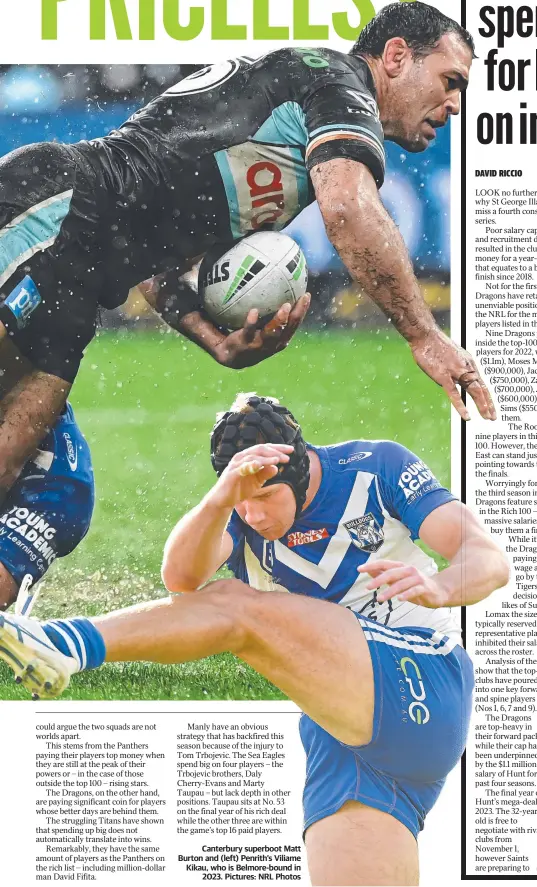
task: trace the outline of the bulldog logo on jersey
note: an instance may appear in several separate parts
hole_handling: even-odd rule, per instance
[[[372,513],[368,513],[363,516],[343,523],[351,537],[352,543],[359,549],[368,553],[374,553],[378,551],[384,542],[384,532]]]

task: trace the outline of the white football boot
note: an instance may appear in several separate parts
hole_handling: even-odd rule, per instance
[[[53,644],[44,631],[39,621],[27,617],[0,613],[0,657],[14,672],[16,682],[23,685],[30,693],[33,699],[51,699],[60,695],[68,686],[71,675],[79,670],[79,665],[75,658],[63,654]]]

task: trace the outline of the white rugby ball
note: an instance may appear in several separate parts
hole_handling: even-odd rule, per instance
[[[214,261],[208,255],[200,267],[199,289],[206,312],[217,325],[229,329],[238,329],[242,327],[251,308],[258,308],[260,319],[266,322],[286,301],[292,305],[306,292],[308,272],[304,255],[299,245],[286,234],[264,231],[246,237]]]

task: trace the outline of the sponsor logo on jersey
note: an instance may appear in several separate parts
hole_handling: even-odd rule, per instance
[[[343,524],[351,537],[352,542],[359,550],[371,553],[377,552],[384,542],[384,535],[383,530],[372,513],[367,513],[361,517],[348,521]]]
[[[232,147],[216,155],[218,161],[220,154],[225,164],[224,183],[230,207],[231,225],[235,238],[267,226],[279,230],[296,215],[306,204],[301,202],[299,191],[299,180],[306,176],[302,154],[298,158],[290,147],[264,144],[253,141]],[[218,165],[223,170],[222,163]]]
[[[363,452],[355,453],[345,459],[339,459],[337,464],[344,465],[354,462],[360,461],[372,455],[372,452],[367,452]]]
[[[30,543],[33,549],[40,553],[49,566],[56,557],[56,553],[51,543],[58,530],[53,526],[40,514],[23,507],[13,506],[9,511],[0,517],[0,536],[9,539],[25,551],[30,554],[32,549],[23,542]]]
[[[423,461],[419,460],[407,466],[399,478],[398,485],[402,490],[405,496],[405,499],[411,502],[430,490],[441,487],[439,482],[428,468]]]
[[[323,539],[328,538],[329,534],[326,528],[320,529],[312,529],[305,532],[295,532],[288,535],[287,545],[289,548],[293,548],[299,545],[303,545],[313,543]]]
[[[251,219],[252,228],[255,230],[266,224],[275,224],[284,213],[285,205],[285,200],[282,169],[276,162],[265,160],[251,164],[246,173],[246,182],[249,188]]]
[[[430,720],[430,712],[424,702],[426,694],[419,667],[414,660],[407,656],[400,659],[400,666],[405,678],[408,689],[413,700],[408,707],[408,713],[411,719],[416,723],[420,725],[425,724]],[[404,684],[400,679],[400,688],[404,690]]]
[[[5,300],[4,304],[10,309],[14,316],[19,329],[23,329],[26,325],[30,316],[42,301],[41,296],[36,286],[31,277],[25,276],[22,280]]]
[[[78,451],[73,443],[70,434],[64,431],[63,436],[66,446],[67,458],[71,472],[75,472],[77,470],[78,462]]]
[[[295,48],[295,51],[300,55],[302,60],[308,67],[315,68],[327,68],[330,64],[321,50],[308,48]]]

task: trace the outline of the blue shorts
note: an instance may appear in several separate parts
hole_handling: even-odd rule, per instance
[[[307,756],[307,772],[304,792],[305,830],[315,822],[336,812],[346,801],[355,800],[390,814],[404,824],[416,837],[423,826],[425,817],[437,799],[447,775],[456,764],[464,751],[472,706],[473,670],[470,658],[462,647],[434,630],[416,627],[393,629],[357,615],[368,643],[373,666],[375,693],[373,735],[368,745],[352,747],[339,742],[304,714],[300,720],[300,733]]]
[[[0,507],[0,561],[12,576],[19,587],[25,574],[31,574],[35,582],[42,577],[56,558],[69,554],[79,543],[88,531],[94,506],[94,480],[89,447],[76,423],[71,406],[67,405],[57,423],[42,442],[38,451],[26,464],[19,478]]]

